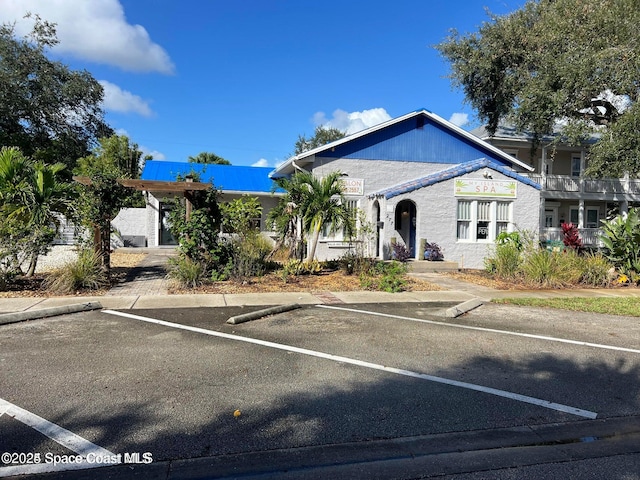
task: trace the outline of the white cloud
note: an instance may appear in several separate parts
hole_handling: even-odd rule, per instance
[[[120,88],[119,86],[104,80],[99,81],[104,90],[104,99],[103,103],[104,109],[124,113],[135,113],[147,117],[151,116],[153,113],[147,102],[140,97]]]
[[[251,165],[251,166],[256,167],[265,167],[269,166],[269,163],[267,159],[261,158],[256,162]]]
[[[466,113],[453,113],[448,121],[459,127],[461,127],[469,123],[469,115]]]
[[[173,74],[174,66],[167,52],[160,46],[152,41],[146,29],[140,25],[132,25],[127,22],[120,0],[2,0],[0,15],[0,22],[16,22],[16,31],[19,35],[28,33],[32,26],[32,20],[23,19],[26,12],[37,14],[43,19],[56,23],[57,35],[60,42],[54,49],[62,53],[70,54],[76,57],[94,62],[116,66],[125,70],[143,72],[158,72],[166,74]]]
[[[144,146],[139,146],[139,150],[143,153],[142,158],[150,154],[153,158],[153,160],[166,160],[166,156],[162,153],[156,150],[151,150]]]
[[[313,121],[315,125],[321,125],[338,129],[344,131],[348,134],[352,134],[391,119],[391,117],[384,108],[375,108],[358,112],[352,112],[350,113],[340,109],[334,110],[332,118],[327,119],[324,112],[317,112],[313,117]]]

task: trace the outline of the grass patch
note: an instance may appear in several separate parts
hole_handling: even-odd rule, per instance
[[[512,298],[492,299],[492,303],[508,304],[524,306],[553,308],[567,310],[603,314],[640,317],[640,303],[636,297],[618,297],[614,298],[608,297],[577,297],[573,298],[549,298],[545,299],[533,298]]]

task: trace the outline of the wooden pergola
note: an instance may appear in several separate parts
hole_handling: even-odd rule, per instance
[[[191,193],[195,191],[201,191],[209,189],[212,185],[208,183],[194,182],[188,175],[185,181],[162,181],[135,179],[117,179],[118,183],[128,188],[132,188],[139,191],[144,191],[167,192],[178,193],[182,192],[185,199],[185,214],[186,220],[189,220],[192,210]],[[102,241],[99,226],[94,226],[94,244],[97,251]],[[86,176],[72,176],[73,180],[89,187],[92,183],[91,178]]]
[[[117,182],[126,187],[141,191],[169,192],[176,193],[183,193],[186,203],[185,207],[186,211],[186,220],[190,218],[192,207],[190,196],[190,192],[206,190],[212,187],[210,183],[194,182],[187,176],[186,181],[163,181],[135,179],[118,179]],[[73,180],[84,185],[89,186],[92,182],[90,177],[84,176],[73,176]]]

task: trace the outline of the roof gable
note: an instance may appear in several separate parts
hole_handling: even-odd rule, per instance
[[[185,176],[194,172],[198,174],[200,182],[211,183],[218,189],[225,192],[268,193],[281,190],[275,188],[275,183],[269,177],[269,173],[272,169],[268,167],[258,167],[180,162],[150,160],[146,162],[140,179],[158,181],[175,182],[178,176]]]
[[[483,156],[488,156],[489,152],[477,144],[422,116],[410,118],[369,135],[358,138],[352,141],[327,150],[317,155],[323,157],[398,161],[452,164],[456,164]],[[507,164],[506,160],[490,154],[498,163]]]
[[[482,158],[473,161],[464,163],[411,181],[401,183],[385,189],[370,194],[369,198],[382,196],[387,199],[448,180],[462,175],[476,171],[482,168],[488,168],[501,173],[522,183],[533,187],[540,190],[541,186],[532,180],[486,158]]]
[[[388,121],[318,148],[296,155],[272,172],[271,176],[276,177],[289,174],[298,166],[295,162],[313,161],[314,157],[363,159],[392,161],[458,164],[482,157],[489,158],[496,163],[511,167],[515,166],[531,171],[531,167],[466,131],[430,112],[423,109]]]

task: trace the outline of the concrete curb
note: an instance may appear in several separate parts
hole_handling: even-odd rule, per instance
[[[284,312],[300,308],[302,306],[294,302],[294,304],[282,305],[272,307],[248,313],[230,317],[225,323],[234,325],[261,318],[270,315]]]
[[[161,478],[170,480],[188,478],[234,478],[327,479],[345,480],[355,478],[427,478],[468,474],[544,464],[573,462],[582,460],[640,454],[640,417],[630,416],[577,422],[508,427],[485,430],[467,431],[393,438],[389,439],[307,446],[156,462],[146,465],[125,464],[90,470],[80,470],[74,478],[112,479],[117,478]]]
[[[480,306],[485,302],[479,299],[471,299],[460,304],[454,307],[447,309],[445,313],[445,317],[450,318],[455,318],[463,314]]]
[[[94,310],[103,308],[100,302],[86,302],[88,303],[75,304],[48,308],[29,311],[0,314],[0,325],[8,324],[54,316],[80,312]]]

